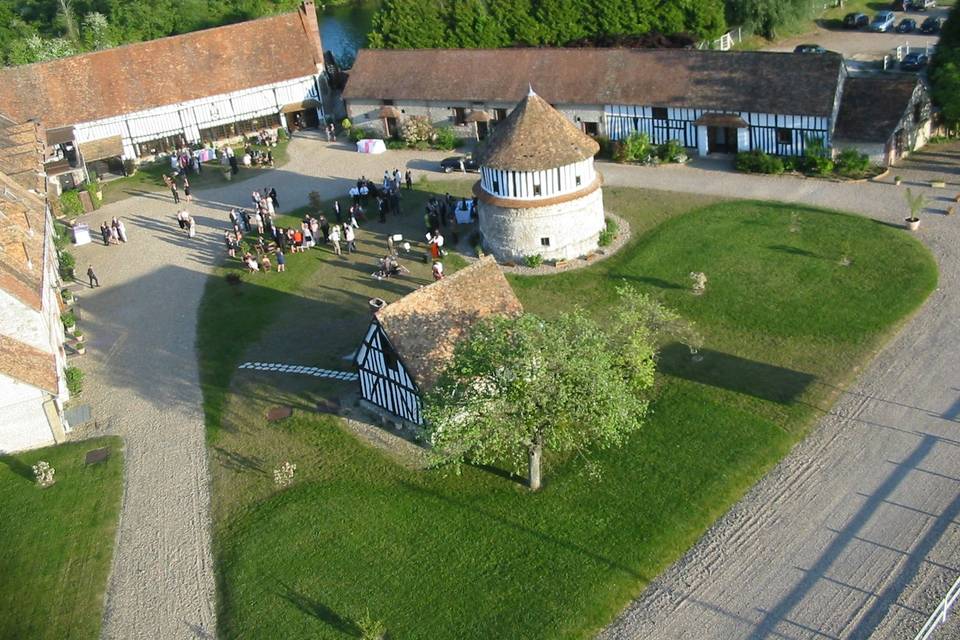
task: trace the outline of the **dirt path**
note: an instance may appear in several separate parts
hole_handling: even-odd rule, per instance
[[[959,189],[960,147],[936,153],[937,164],[911,165],[896,171],[933,198],[918,236],[934,251],[941,270],[940,286],[920,312],[841,397],[808,438],[761,481],[678,562],[665,572],[599,636],[605,640],[626,639],[912,638],[960,572],[960,476],[960,361],[954,355],[960,342],[960,218],[941,214]],[[857,212],[893,224],[901,225],[905,210],[903,188],[873,183],[853,185],[792,178],[750,177],[726,172],[723,166],[703,161],[699,167],[642,169],[602,165],[608,183],[744,198],[782,200]],[[948,180],[948,191],[932,190],[919,183],[936,169]],[[958,637],[956,620],[936,638]]]

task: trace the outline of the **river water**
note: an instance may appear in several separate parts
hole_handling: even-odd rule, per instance
[[[324,50],[331,51],[341,66],[347,68],[353,64],[358,49],[365,47],[367,43],[367,35],[371,29],[373,16],[383,0],[357,0],[344,5],[326,6],[320,14],[319,24]]]

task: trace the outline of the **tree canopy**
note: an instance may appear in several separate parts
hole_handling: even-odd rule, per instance
[[[686,322],[651,298],[624,287],[621,292],[621,310],[605,329],[578,310],[548,320],[528,313],[515,318],[495,317],[479,322],[455,349],[453,360],[423,400],[431,443],[440,462],[458,465],[466,461],[505,464],[518,475],[526,465],[530,489],[539,489],[541,460],[544,449],[559,454],[588,454],[591,450],[619,446],[644,423],[654,379],[656,346],[667,333],[699,346],[699,338]]]
[[[374,20],[371,46],[382,48],[433,47],[495,48],[516,45],[545,45],[560,46],[577,41],[605,36],[644,34],[654,30],[664,33],[688,32],[700,38],[716,37],[725,30],[725,0],[607,0],[600,2],[585,0],[385,0]]]
[[[940,40],[932,59],[929,73],[933,98],[940,107],[943,118],[949,128],[955,130],[960,126],[960,5],[955,5],[951,10],[947,20],[942,29]]]

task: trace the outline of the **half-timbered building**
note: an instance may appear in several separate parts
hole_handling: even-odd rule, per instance
[[[324,59],[314,3],[308,0],[295,12],[44,62],[0,69],[0,111],[17,121],[37,120],[45,123],[49,153],[48,175],[73,174],[82,179],[87,163],[117,159],[138,159],[190,144],[210,142],[262,129],[287,125],[287,117],[299,112],[305,124],[316,124],[322,117]]]
[[[522,307],[493,258],[486,257],[442,279],[411,293],[379,310],[375,313],[354,359],[358,371],[361,399],[364,406],[393,420],[416,426],[423,425],[422,393],[432,386],[452,357],[456,343],[463,338],[477,321],[493,315],[514,315],[522,312]]]
[[[646,133],[656,145],[673,139],[701,155],[757,150],[779,155],[802,155],[809,140],[818,139],[831,148],[848,73],[840,54],[809,54],[687,50],[585,49],[363,50],[359,53],[343,95],[352,124],[383,132],[378,113],[384,104],[393,107],[395,126],[412,116],[425,116],[437,125],[450,125],[464,137],[478,135],[470,118],[475,113],[490,114],[494,128],[532,83],[543,97],[588,135],[622,139],[634,132]]]

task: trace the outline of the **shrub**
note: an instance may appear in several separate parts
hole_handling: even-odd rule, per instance
[[[536,255],[526,256],[524,259],[526,266],[532,268],[537,268],[543,264],[543,257],[538,254]]]
[[[402,127],[402,139],[411,147],[419,142],[429,142],[433,140],[436,134],[435,129],[427,117],[421,116],[412,116],[405,121]]]
[[[618,162],[645,162],[649,160],[652,155],[652,149],[648,134],[633,132],[617,146],[615,158]]]
[[[618,225],[616,221],[608,217],[605,221],[605,229],[599,233],[598,245],[601,247],[609,246],[615,238],[618,230]]]
[[[60,251],[58,257],[60,277],[66,280],[71,280],[74,276],[74,269],[76,265],[76,260],[74,256],[68,252],[64,251]]]
[[[95,182],[91,181],[85,185],[85,189],[89,195],[94,208],[95,209],[99,209],[101,205],[101,201],[98,193],[101,189],[99,185]]]
[[[285,141],[289,139],[289,134],[286,128],[281,127],[277,129],[277,141]]]
[[[441,127],[435,130],[435,136],[433,142],[434,147],[441,150],[451,150],[463,144],[463,140],[457,137],[451,127]]]
[[[72,366],[66,368],[65,375],[66,385],[71,396],[78,396],[82,391],[83,386],[84,374],[79,368]]]
[[[56,482],[54,477],[55,473],[55,469],[47,462],[42,460],[32,466],[32,469],[36,483],[42,488],[46,488],[53,485]]]
[[[58,221],[54,221],[53,230],[54,230],[53,239],[55,247],[58,251],[62,251],[69,243],[69,238],[66,226]]]
[[[350,120],[348,118],[344,118],[341,122],[341,128],[344,130],[349,130],[352,128],[352,124]]]
[[[386,140],[386,148],[392,150],[400,150],[407,149],[408,145],[405,141],[401,140],[394,139]]]
[[[736,154],[735,166],[738,171],[750,173],[757,173],[777,175],[784,173],[784,163],[782,159],[776,156],[772,156],[762,151],[754,150]]]
[[[836,171],[841,175],[848,176],[859,176],[864,174],[869,168],[870,164],[869,157],[865,154],[855,149],[846,149],[839,154],[836,160]]]
[[[84,213],[84,209],[77,191],[72,190],[62,192],[59,199],[61,210],[64,216],[68,218],[74,218]]]
[[[76,321],[75,317],[73,313],[69,311],[62,313],[60,317],[64,327],[68,328],[72,327],[76,325]]]
[[[807,173],[812,175],[825,176],[830,175],[834,169],[834,163],[830,158],[823,140],[817,137],[809,136],[806,140],[806,146],[804,152],[803,170]]]
[[[66,289],[65,289],[61,291],[61,295],[62,299],[66,302],[69,301],[73,299],[73,295],[71,291]]]
[[[135,175],[138,170],[139,166],[133,159],[123,159],[123,166],[124,172],[126,176],[131,176]]]
[[[678,140],[671,139],[657,147],[656,152],[657,157],[663,162],[676,163],[686,162],[687,158],[686,150]]]
[[[362,139],[382,139],[382,135],[374,132],[372,130],[359,127],[352,127],[349,131],[349,136],[351,141],[356,142]]]
[[[616,144],[607,136],[600,135],[595,138],[600,148],[598,154],[601,158],[608,159],[613,159]]]

